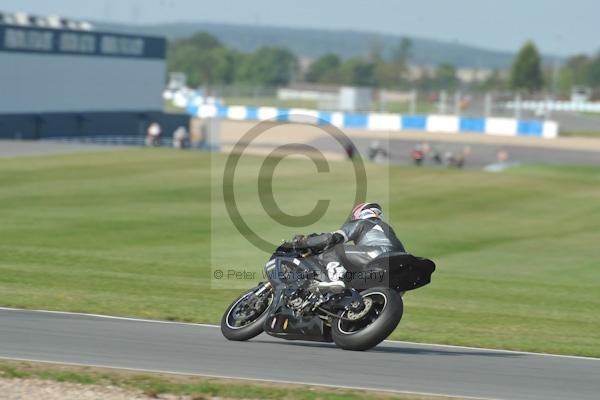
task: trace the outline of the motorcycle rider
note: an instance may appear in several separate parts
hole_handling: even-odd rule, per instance
[[[322,281],[317,283],[319,290],[338,293],[343,291],[346,287],[343,279],[347,271],[354,272],[360,271],[373,259],[386,252],[405,252],[404,247],[391,227],[383,221],[383,211],[379,203],[360,203],[354,207],[346,223],[337,231],[331,233],[313,234],[308,236],[298,235],[288,245],[297,249],[309,249],[315,253],[321,253],[317,256],[319,261],[326,270],[328,281]],[[353,241],[354,245],[344,244]]]

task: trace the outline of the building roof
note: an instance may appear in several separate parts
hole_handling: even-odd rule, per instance
[[[48,28],[55,29],[64,29],[80,31],[93,31],[94,27],[93,24],[87,21],[78,21],[54,15],[48,16],[41,16],[31,15],[24,12],[9,13],[1,12],[0,10],[0,24],[5,25],[14,25],[28,27]]]

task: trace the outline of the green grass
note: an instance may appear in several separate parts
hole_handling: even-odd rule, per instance
[[[275,97],[227,97],[223,99],[225,104],[231,106],[265,107],[297,108],[313,109],[317,109],[318,105],[317,101],[309,100],[282,100]],[[164,108],[165,112],[174,113],[184,113],[186,109],[175,106],[172,101],[164,101]]]
[[[560,131],[560,136],[563,137],[574,137],[595,138],[600,138],[600,131],[581,131],[577,132],[571,131]]]
[[[387,102],[384,104],[384,108],[383,112],[390,113],[408,114],[410,111],[410,102]],[[415,108],[415,114],[419,115],[436,113],[437,109],[437,103],[422,100],[417,102]],[[378,101],[373,103],[372,110],[375,111],[381,111],[381,107]]]
[[[168,113],[177,114],[182,114],[186,113],[186,109],[184,108],[178,107],[170,100],[165,100],[163,103],[163,108],[164,112]]]
[[[434,398],[429,397],[410,395],[392,395],[385,393],[343,389],[335,389],[315,386],[282,384],[254,383],[232,380],[161,374],[140,373],[129,371],[110,370],[95,368],[34,364],[30,363],[2,361],[0,365],[0,378],[17,379],[38,379],[89,385],[115,386],[131,390],[140,391],[150,397],[157,397],[164,394],[183,396],[190,396],[194,400],[219,398],[236,399],[275,399],[298,400],[351,400],[370,399],[425,400]]]
[[[211,279],[213,268],[248,269],[259,272],[268,255],[251,246],[232,227],[222,207],[219,170],[223,167],[225,157],[158,149],[109,152],[0,160],[0,306],[53,309],[187,321],[218,323],[224,309],[249,281]],[[522,167],[503,174],[423,168],[368,166],[370,198],[381,199],[387,210],[387,216],[410,252],[434,259],[438,266],[432,284],[405,296],[405,316],[392,338],[396,339],[593,356],[600,356],[600,173],[599,167]],[[276,199],[286,213],[297,214],[311,210],[317,198],[331,198],[335,204],[322,220],[301,231],[324,231],[336,229],[348,213],[353,192],[352,175],[345,163],[331,163],[331,174],[318,174],[311,162],[287,159],[278,166],[274,183]],[[301,228],[282,228],[265,217],[256,200],[256,174],[262,158],[246,158],[241,164],[235,184],[240,208],[251,226],[274,243]]]
[[[225,104],[230,105],[237,105],[253,107],[271,107],[294,108],[318,109],[318,102],[314,100],[283,100],[276,97],[226,97],[223,99]]]
[[[223,102],[228,105],[238,105],[252,107],[270,107],[293,108],[318,109],[318,102],[313,100],[282,100],[275,97],[226,97]],[[390,113],[408,114],[410,110],[410,106],[408,102],[385,102],[383,112]],[[437,112],[437,104],[429,101],[417,101],[415,114],[430,114]],[[184,113],[186,109],[175,106],[172,101],[164,101],[164,110],[169,113]],[[381,111],[381,106],[376,100],[372,105],[371,110],[375,112]]]

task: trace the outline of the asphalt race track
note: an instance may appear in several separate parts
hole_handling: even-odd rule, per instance
[[[581,150],[537,147],[508,144],[484,143],[475,141],[469,142],[455,142],[457,141],[404,139],[394,139],[378,141],[383,149],[388,153],[390,163],[402,165],[412,164],[411,151],[417,146],[426,142],[444,158],[444,153],[461,154],[467,145],[470,149],[470,153],[466,158],[465,167],[479,169],[497,162],[497,154],[501,149],[509,154],[509,161],[513,162],[529,164],[596,165],[600,165],[600,152],[591,150]],[[340,152],[340,146],[327,138],[321,138],[308,143],[320,150]],[[353,138],[353,142],[360,154],[367,158],[369,144],[374,141],[366,138]],[[433,166],[437,165],[430,159],[425,161],[425,165]]]
[[[402,165],[412,164],[411,151],[418,145],[428,143],[432,151],[438,152],[443,158],[446,153],[461,154],[467,146],[471,151],[466,157],[465,168],[479,169],[497,162],[498,151],[506,152],[509,162],[531,164],[600,165],[600,140],[587,138],[570,138],[544,139],[529,137],[510,137],[497,135],[430,133],[415,131],[392,132],[355,129],[348,129],[343,132],[353,143],[362,156],[368,155],[369,145],[376,141],[388,154],[389,158],[381,161]],[[262,134],[251,140],[252,146],[262,147],[265,155],[278,146],[294,143],[307,144],[326,154],[335,154],[342,159],[345,155],[344,150],[338,142],[332,138],[327,131],[315,127],[291,123],[293,124],[274,124]],[[249,140],[244,136],[257,124],[251,121],[222,121],[221,144],[230,146]],[[424,165],[435,166],[437,165],[429,156]]]
[[[66,143],[43,140],[38,141],[32,140],[0,140],[0,158],[24,156],[31,156],[54,155],[72,153],[83,152],[106,151],[124,149],[125,147],[121,146],[75,143]]]
[[[229,342],[222,337],[219,328],[213,326],[140,320],[76,314],[0,309],[0,358],[67,363],[213,376],[303,383],[479,398],[528,399],[598,399],[600,392],[600,359],[554,356],[549,355],[387,341],[369,352],[350,352],[337,349],[333,344],[283,341],[262,335],[249,342]]]

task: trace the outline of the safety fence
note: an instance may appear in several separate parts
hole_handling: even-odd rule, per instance
[[[120,146],[146,146],[145,137],[141,136],[115,135],[100,135],[96,136],[60,136],[43,139],[46,141],[68,143],[97,144],[99,145]],[[160,143],[157,142],[156,145],[165,146],[171,146],[173,138],[165,137],[160,139]]]
[[[199,105],[190,104],[186,109],[190,115],[201,118],[220,118],[234,120],[243,120],[256,121],[271,120],[285,122],[308,122],[320,124],[331,124],[340,128],[388,131],[419,131],[441,133],[466,133],[547,138],[556,138],[558,134],[558,124],[554,121],[544,121],[491,117],[477,117],[450,115],[408,115],[381,113],[361,113],[331,112],[297,108],[256,107],[240,106]]]

